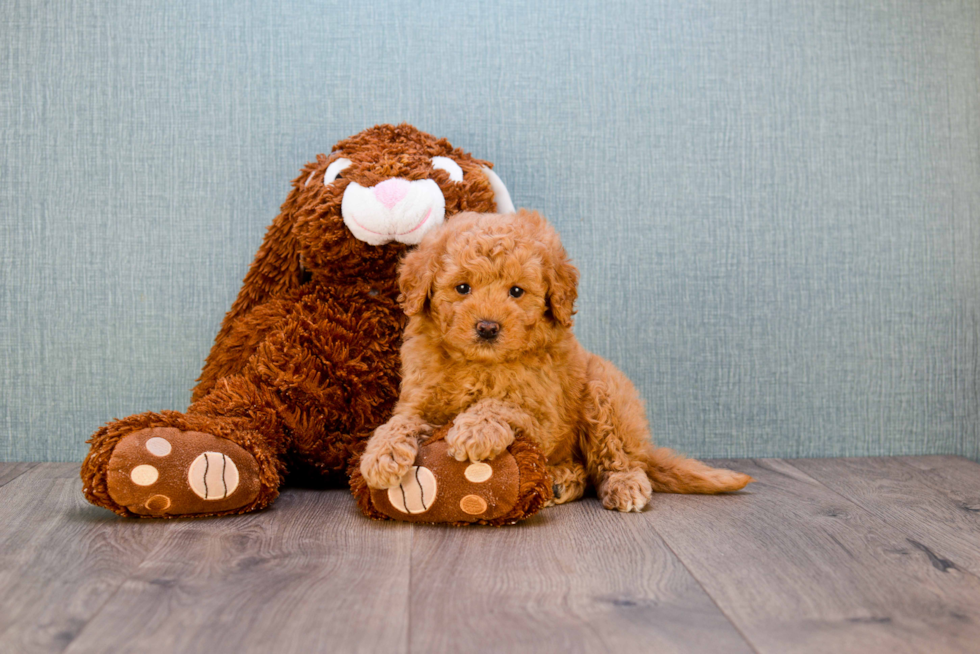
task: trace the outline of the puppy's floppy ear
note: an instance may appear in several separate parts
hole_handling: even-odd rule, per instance
[[[403,309],[408,316],[416,315],[424,309],[432,291],[435,278],[439,265],[439,259],[444,249],[447,231],[444,226],[432,230],[424,236],[418,248],[408,253],[401,262],[399,269],[399,301]]]
[[[537,212],[519,211],[520,216],[533,224],[537,223],[540,238],[546,249],[545,270],[545,280],[548,286],[546,297],[547,306],[551,316],[561,327],[568,328],[572,326],[572,317],[575,312],[574,305],[577,298],[577,286],[579,275],[577,268],[572,264],[556,232]]]
[[[549,286],[547,301],[550,312],[555,321],[563,327],[568,328],[572,326],[572,317],[575,313],[574,304],[577,298],[577,285],[579,274],[578,270],[569,260],[564,250],[560,245],[562,255],[553,259],[553,267],[550,272],[548,282]]]

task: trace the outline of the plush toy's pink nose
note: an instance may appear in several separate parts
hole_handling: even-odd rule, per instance
[[[404,179],[398,178],[392,178],[378,184],[374,187],[374,194],[377,200],[379,201],[389,210],[403,199],[407,194],[410,187],[410,182]]]

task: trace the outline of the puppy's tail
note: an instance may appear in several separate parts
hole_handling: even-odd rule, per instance
[[[646,445],[639,455],[655,492],[661,492],[691,494],[713,494],[737,491],[756,480],[748,475],[720,468],[712,468],[697,460],[684,457],[668,448],[656,448],[652,445]]]

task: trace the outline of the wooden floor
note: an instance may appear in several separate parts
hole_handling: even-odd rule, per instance
[[[823,652],[980,652],[980,465],[958,457],[720,461],[758,479],[746,493],[717,497],[658,495],[643,514],[622,515],[603,510],[594,498],[547,510],[520,526],[504,528],[445,528],[374,522],[362,517],[345,491],[289,490],[266,512],[231,518],[162,521],[121,519],[83,501],[75,464],[0,464],[0,652],[455,652]]]

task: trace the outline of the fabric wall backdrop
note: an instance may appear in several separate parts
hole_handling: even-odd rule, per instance
[[[518,205],[540,209],[556,223],[583,273],[577,333],[586,346],[618,363],[642,390],[657,440],[699,456],[791,456],[954,453],[980,458],[977,381],[980,328],[980,7],[975,1],[633,1],[254,3],[8,2],[0,5],[0,460],[80,460],[85,440],[103,421],[142,410],[182,409],[220,322],[268,225],[302,164],[344,137],[380,122],[408,121],[495,163]]]

